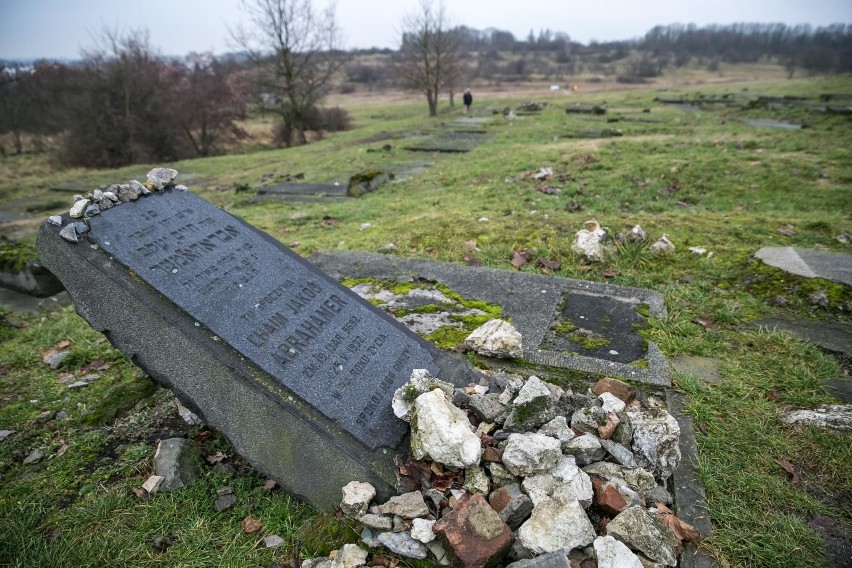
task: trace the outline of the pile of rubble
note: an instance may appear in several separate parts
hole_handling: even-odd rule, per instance
[[[665,485],[680,460],[678,423],[653,396],[645,398],[627,383],[608,378],[600,380],[585,392],[577,392],[538,379],[503,373],[490,373],[478,384],[458,389],[418,368],[407,384],[396,391],[392,405],[396,415],[411,424],[411,459],[400,467],[400,486],[408,491],[381,504],[374,504],[375,490],[368,484],[355,481],[343,488],[342,511],[362,525],[361,539],[368,548],[382,547],[399,556],[473,568],[492,565],[600,568],[677,566],[682,540],[697,541],[695,529],[677,519],[668,507],[673,500]],[[325,568],[366,564],[370,551],[349,545],[344,554],[302,562],[304,567]]]

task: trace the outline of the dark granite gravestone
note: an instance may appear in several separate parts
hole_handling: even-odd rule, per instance
[[[353,480],[372,482],[383,498],[393,494],[396,476],[394,456],[407,450],[407,424],[394,416],[391,407],[392,392],[407,381],[413,368],[422,368],[461,386],[473,378],[472,368],[424,341],[264,233],[188,192],[169,191],[153,194],[102,212],[89,220],[91,231],[75,245],[59,237],[60,228],[43,224],[36,245],[43,263],[64,283],[80,314],[157,381],[173,389],[181,401],[229,439],[235,448],[259,470],[277,480],[289,492],[325,510],[338,506],[342,486]]]

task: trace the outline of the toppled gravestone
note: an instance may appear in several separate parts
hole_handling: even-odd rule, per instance
[[[338,506],[341,486],[354,479],[370,482],[383,499],[395,493],[396,472],[394,457],[407,451],[407,424],[394,416],[391,405],[392,392],[407,381],[413,368],[423,368],[451,383],[466,384],[474,371],[466,364],[429,344],[261,231],[174,185],[175,170],[158,169],[149,174],[147,183],[132,182],[126,186],[144,188],[134,192],[101,192],[78,199],[72,213],[81,217],[42,226],[36,244],[42,263],[62,281],[74,301],[77,312],[158,382],[172,389],[184,405],[210,426],[223,433],[242,456],[292,494],[326,510]],[[88,214],[77,204],[98,205]]]

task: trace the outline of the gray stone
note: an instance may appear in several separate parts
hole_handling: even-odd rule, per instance
[[[384,546],[393,553],[407,558],[424,559],[428,556],[428,548],[421,542],[412,538],[409,532],[401,532],[397,533],[389,532],[378,534],[377,539],[382,546]]]
[[[478,376],[468,363],[424,341],[265,234],[188,192],[155,192],[90,219],[92,230],[86,238],[98,247],[71,245],[58,237],[55,226],[42,224],[37,244],[42,263],[64,283],[80,314],[97,330],[107,330],[114,345],[130,355],[152,378],[175,391],[188,408],[229,439],[235,450],[261,472],[279,482],[284,490],[328,511],[338,507],[341,487],[353,479],[371,482],[383,499],[395,493],[395,454],[405,452],[407,425],[394,416],[390,403],[392,393],[409,379],[412,369],[422,368],[461,387]]]
[[[518,481],[517,477],[512,474],[503,464],[497,463],[490,463],[485,465],[491,475],[492,483],[497,487],[501,487],[519,482]]]
[[[181,403],[179,399],[175,398],[173,402],[175,405],[179,415],[188,425],[202,425],[203,421],[197,415],[187,408]]]
[[[582,468],[584,472],[591,476],[596,476],[608,481],[626,486],[639,495],[643,499],[647,500],[651,492],[657,485],[653,474],[641,468],[629,468],[614,463],[606,462],[596,462]]]
[[[171,185],[178,174],[177,170],[169,168],[154,168],[147,173],[147,181],[157,190],[162,190],[166,188],[166,186]]]
[[[61,216],[57,215],[51,215],[53,216],[49,216],[46,222],[52,225],[61,227],[63,223],[62,218]]]
[[[600,439],[599,441],[601,445],[612,458],[614,458],[615,462],[629,468],[640,467],[631,451],[619,443],[610,440]]]
[[[807,249],[788,247],[767,247],[760,250],[754,255],[766,264],[780,269],[789,273],[809,278],[820,278],[852,286],[852,255]]]
[[[74,222],[72,225],[77,235],[80,236],[87,234],[90,230],[88,225],[83,222]]]
[[[464,341],[477,353],[484,356],[503,358],[519,358],[523,356],[522,336],[511,324],[504,320],[492,319],[473,331]]]
[[[409,380],[395,391],[392,400],[392,407],[395,415],[399,418],[408,422],[410,421],[414,406],[414,402],[418,396],[435,389],[441,389],[448,399],[452,399],[454,392],[454,386],[450,383],[443,381],[432,376],[427,369],[414,369],[411,373]]]
[[[523,434],[514,433],[509,436],[508,443],[503,454],[503,463],[510,472],[515,475],[529,475],[549,470],[556,465],[561,455],[561,445],[558,440],[535,433]]]
[[[218,462],[212,467],[211,471],[218,475],[227,476],[234,475],[236,474],[236,470],[233,465],[228,463]]]
[[[598,537],[594,540],[593,545],[597,560],[597,568],[643,568],[641,561],[626,545],[612,537],[608,536]]]
[[[483,468],[479,464],[465,468],[465,481],[463,487],[468,493],[479,493],[487,496],[489,489],[489,481]]]
[[[442,464],[457,467],[465,467],[479,463],[482,452],[481,443],[468,419],[466,414],[448,401],[443,391],[438,389],[419,395],[415,401],[414,414],[411,423],[411,453],[417,460],[427,457]]]
[[[194,443],[190,440],[178,438],[172,438],[160,441],[154,457],[154,469],[156,474],[164,478],[161,489],[165,491],[171,491],[187,487],[193,484],[199,475],[198,462],[199,457],[198,450]]]
[[[490,393],[482,395],[471,395],[468,404],[469,409],[473,411],[479,419],[488,422],[499,422],[501,423],[505,421],[505,416],[508,410],[507,406],[500,401],[500,394],[494,393]]]
[[[385,515],[396,515],[406,519],[412,519],[420,517],[424,517],[429,514],[429,510],[423,498],[422,494],[418,491],[415,491],[392,497],[384,504],[380,506],[381,513]]]
[[[526,519],[529,518],[534,506],[532,499],[527,495],[521,492],[520,486],[516,483],[499,488],[489,495],[489,503],[497,512],[501,520],[507,524],[513,530],[517,530]]]
[[[570,549],[591,544],[596,536],[593,528],[582,506],[577,501],[552,498],[544,501],[534,508],[532,515],[520,528],[518,532],[518,537],[522,544],[535,554],[543,554],[562,549]]]
[[[572,568],[565,550],[558,550],[553,552],[541,555],[534,558],[519,560],[507,565],[506,568]]]
[[[232,493],[230,494],[222,495],[217,498],[214,504],[214,508],[219,512],[232,508],[237,502],[237,497]]]
[[[53,369],[58,369],[64,360],[68,357],[69,353],[68,351],[60,351],[55,353],[51,353],[43,357],[43,362],[47,365]]]
[[[357,518],[358,522],[370,529],[378,531],[390,531],[393,527],[393,522],[392,518],[381,515],[366,513]]]
[[[68,390],[75,390],[88,387],[90,383],[86,381],[77,381],[67,385]]]
[[[649,500],[649,504],[657,503],[661,503],[666,505],[670,505],[674,502],[672,496],[663,486],[656,486],[650,491],[648,496]]]
[[[693,376],[708,384],[719,384],[723,380],[719,369],[722,363],[721,359],[684,355],[679,355],[671,359],[671,364],[674,369],[681,373]]]
[[[563,444],[569,442],[576,437],[576,435],[568,424],[565,416],[557,416],[552,420],[544,424],[538,429],[538,433],[544,435],[556,438]]]
[[[4,440],[16,432],[13,430],[0,430],[0,442],[4,441]]]
[[[669,253],[675,251],[675,246],[670,240],[667,234],[663,234],[660,238],[649,247],[649,251],[656,253]]]
[[[638,505],[624,510],[615,517],[607,526],[607,534],[626,544],[633,549],[638,550],[652,560],[660,562],[668,566],[674,566],[678,563],[676,551],[678,543],[671,531],[655,516]]]
[[[601,402],[601,408],[608,413],[620,413],[624,411],[626,407],[625,402],[609,392],[603,392],[598,397]]]
[[[852,431],[852,405],[825,405],[813,410],[798,410],[785,412],[782,416],[782,421],[788,424],[797,424],[848,432]]]
[[[88,205],[85,210],[83,216],[84,218],[88,218],[97,215],[101,214],[101,210],[97,203],[93,203]]]
[[[45,423],[53,419],[56,412],[48,410],[49,411],[44,411],[37,416],[34,421],[38,423]]]
[[[377,548],[383,545],[378,539],[378,535],[382,533],[373,530],[369,528],[365,527],[360,534],[361,539],[367,547],[372,548]]]
[[[513,401],[509,415],[504,425],[505,430],[513,432],[526,432],[551,420],[555,417],[554,402],[550,391],[538,377],[531,376],[521,389]]]
[[[285,543],[284,539],[277,535],[269,535],[263,538],[264,544],[266,548],[276,548]]]
[[[644,340],[634,328],[647,325],[646,313],[654,317],[665,317],[665,304],[659,292],[517,271],[509,271],[387,256],[382,254],[339,252],[314,254],[310,259],[336,278],[371,278],[381,281],[410,281],[412,277],[445,285],[462,296],[502,305],[504,315],[523,336],[524,360],[534,364],[581,371],[656,385],[670,385],[668,363],[656,344]],[[585,351],[580,347],[572,349],[560,343],[560,335],[550,328],[567,320],[605,335],[611,341],[608,347],[578,355],[566,355],[564,351]],[[636,309],[644,304],[648,312]],[[643,365],[630,364],[642,359]],[[618,351],[617,356],[608,351]]]
[[[448,553],[444,546],[440,541],[436,539],[424,544],[440,566],[447,566],[451,565]]]
[[[369,483],[355,481],[351,481],[342,488],[342,499],[340,506],[344,513],[352,517],[356,518],[364,514],[367,510],[371,501],[376,495],[376,489]]]
[[[41,450],[35,448],[23,461],[23,465],[29,465],[37,463],[43,458],[43,454]]]
[[[664,481],[668,479],[678,464],[681,456],[679,447],[680,429],[676,419],[664,410],[653,409],[626,412],[632,424],[633,436],[632,447],[637,463],[643,468],[651,472]]]
[[[577,464],[582,466],[596,462],[603,459],[606,453],[600,442],[599,438],[593,434],[588,433],[577,437],[562,445],[562,450],[565,454],[574,456]]]
[[[600,427],[605,425],[608,420],[608,413],[602,408],[598,406],[591,406],[582,408],[575,411],[571,418],[571,428],[578,431],[597,435]]]
[[[142,193],[141,184],[136,184],[131,183],[129,184],[120,184],[116,197],[122,202],[137,200]]]

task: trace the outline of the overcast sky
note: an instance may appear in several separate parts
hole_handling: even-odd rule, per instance
[[[727,24],[738,22],[779,22],[787,24],[808,23],[817,27],[834,23],[852,23],[852,0],[447,0],[446,4],[455,23],[478,29],[495,28],[511,31],[519,39],[525,39],[530,30],[549,29],[568,33],[572,39],[582,42],[638,38],[655,25],[672,23]],[[241,0],[0,0],[0,59],[33,58],[77,58],[81,49],[93,47],[92,35],[105,27],[118,30],[148,29],[152,46],[165,55],[182,55],[192,51],[211,51],[218,54],[233,50],[227,31],[241,21]],[[337,0],[337,15],[347,48],[398,47],[400,23],[405,14],[416,11],[419,0]]]

